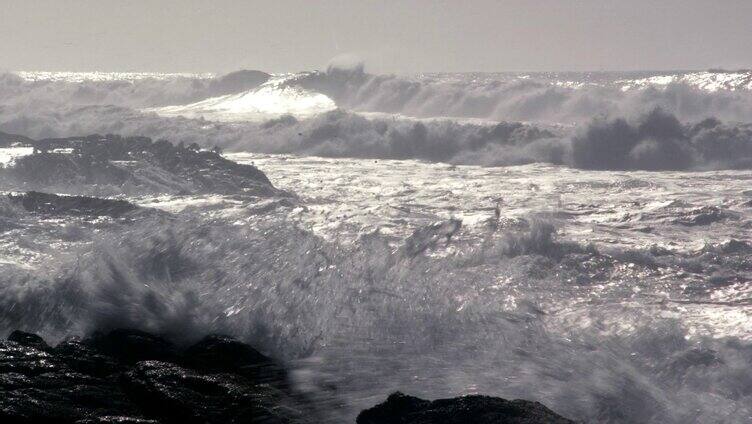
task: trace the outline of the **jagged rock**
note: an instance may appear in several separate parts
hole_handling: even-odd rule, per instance
[[[17,330],[15,330],[8,336],[8,340],[15,342],[23,346],[32,347],[42,351],[46,351],[50,349],[49,345],[38,335]]]
[[[131,415],[137,413],[135,406],[128,401],[113,380],[80,373],[68,367],[66,358],[52,351],[45,352],[30,344],[24,345],[10,340],[0,342],[0,386],[2,393],[0,397],[0,423],[72,423],[86,417],[112,414]],[[32,339],[25,336],[24,341]]]
[[[83,342],[92,347],[97,351],[127,363],[133,363],[146,360],[152,360],[173,361],[177,359],[178,355],[176,348],[173,344],[161,337],[150,334],[142,331],[130,329],[117,329],[105,334],[96,334]]]
[[[320,410],[310,400],[290,389],[281,366],[249,346],[226,336],[212,335],[185,349],[180,349],[162,337],[136,330],[119,329],[82,340],[74,339],[65,341],[52,348],[36,335],[18,331],[11,334],[11,340],[0,340],[0,423],[26,424],[47,423],[77,424],[154,423],[256,423],[275,424],[316,423],[322,421]],[[376,424],[545,423],[572,423],[538,403],[520,400],[509,401],[485,396],[471,396],[433,401],[428,401],[396,393],[384,403],[361,413],[356,421],[360,424]]]
[[[150,415],[157,416],[169,422],[192,423],[224,423],[247,422],[281,423],[288,422],[290,412],[284,410],[279,404],[281,393],[267,385],[253,385],[245,378],[231,374],[203,374],[171,364],[157,361],[145,361],[137,364],[134,369],[123,375],[122,380],[127,393]]]
[[[67,366],[78,372],[92,376],[103,377],[117,373],[125,369],[125,366],[112,357],[98,352],[77,339],[72,339],[59,343],[53,350],[54,353],[63,359]]]
[[[34,376],[55,370],[56,368],[50,353],[28,346],[24,346],[18,343],[12,341],[0,342],[0,374],[15,373],[27,376]]]
[[[247,345],[225,336],[211,336],[182,351],[163,338],[142,331],[119,329],[83,340],[71,339],[51,348],[37,335],[17,331],[12,333],[11,340],[0,341],[0,423],[7,423],[232,423],[296,423],[315,422],[310,412],[302,413],[309,405],[301,406],[288,389],[283,373],[261,375],[257,372],[248,372],[245,367],[265,367],[281,370],[274,362]]]
[[[480,424],[565,424],[574,422],[556,414],[540,403],[522,400],[507,400],[499,398],[477,395],[431,401],[424,400],[397,392],[389,396],[385,402],[360,413],[357,419],[357,424],[463,424],[467,423]]]
[[[165,140],[154,141],[145,137],[129,137],[92,135],[90,136],[39,140],[30,142],[34,149],[34,154],[20,157],[9,167],[0,171],[8,180],[25,189],[43,190],[49,187],[58,187],[68,185],[79,187],[86,186],[127,187],[131,190],[155,193],[189,194],[204,193],[236,194],[241,193],[262,196],[286,194],[274,188],[265,174],[252,165],[240,164],[226,159],[216,152],[203,151],[196,145],[174,145]]]
[[[123,200],[107,199],[83,196],[63,196],[52,194],[31,191],[23,194],[11,194],[7,196],[13,202],[20,205],[26,210],[30,212],[48,215],[100,216],[121,217],[125,215],[142,209],[131,203]]]
[[[218,335],[209,335],[185,351],[185,363],[197,369],[218,372],[233,372],[250,377],[258,381],[283,381],[285,377],[284,370],[278,366],[269,358],[247,345],[229,337]]]

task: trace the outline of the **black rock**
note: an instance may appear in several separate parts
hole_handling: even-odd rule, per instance
[[[105,334],[96,334],[83,342],[96,350],[104,354],[128,363],[133,363],[146,360],[154,360],[173,361],[178,358],[178,353],[174,345],[170,342],[161,337],[137,330],[129,329],[117,329]]]
[[[46,424],[143,423],[245,423],[286,424],[323,422],[321,410],[330,406],[320,406],[289,388],[283,368],[251,347],[227,336],[209,336],[183,351],[161,337],[137,330],[119,329],[83,340],[71,339],[51,348],[38,336],[17,331],[7,340],[0,341],[0,423]],[[356,421],[360,424],[404,424],[571,423],[538,403],[521,400],[510,401],[484,396],[472,396],[430,401],[395,393],[384,403],[361,413]]]
[[[120,217],[138,211],[144,210],[129,202],[122,200],[105,199],[85,196],[64,196],[53,194],[32,191],[22,194],[9,194],[8,198],[14,203],[21,205],[26,211],[47,215],[58,215],[91,216],[96,217],[101,216]]]
[[[231,374],[204,374],[168,363],[156,361],[145,361],[137,364],[135,368],[122,376],[122,383],[129,396],[136,401],[150,415],[159,417],[166,422],[185,423],[225,423],[248,422],[281,423],[289,422],[291,412],[281,406],[280,402],[284,396],[281,392],[267,385],[255,385],[245,378]]]
[[[126,187],[131,191],[151,193],[193,194],[202,193],[237,194],[249,194],[259,196],[287,194],[274,188],[265,174],[252,165],[240,164],[224,158],[218,152],[204,151],[194,144],[188,146],[174,145],[165,140],[154,141],[145,137],[122,137],[115,135],[92,135],[84,137],[47,139],[29,142],[34,148],[34,153],[17,159],[11,166],[0,170],[0,174],[23,190],[43,190],[60,187]]]
[[[357,424],[464,424],[468,423],[479,424],[563,424],[574,422],[558,415],[540,403],[522,400],[508,400],[492,397],[475,395],[429,401],[410,396],[398,392],[389,396],[386,402],[361,412],[357,418]]]
[[[56,353],[54,349],[47,352],[36,348],[31,344],[40,345],[39,340],[26,336],[20,338],[17,332],[15,339],[34,342],[26,345],[11,341],[0,341],[0,423],[74,423],[84,418],[111,415],[131,416],[138,417],[138,407],[130,402],[112,378],[102,378],[78,372],[68,366],[65,357]]]
[[[119,423],[299,423],[316,422],[314,409],[292,393],[284,382],[284,374],[259,373],[258,369],[282,370],[278,365],[249,346],[227,337],[210,336],[183,352],[163,338],[137,330],[119,329],[83,340],[71,339],[51,348],[38,336],[18,331],[12,333],[11,340],[0,341],[0,423],[68,423],[72,424]]]
[[[113,375],[125,369],[125,365],[120,362],[115,358],[101,353],[80,341],[81,340],[73,339],[62,342],[53,349],[54,354],[69,367],[73,370],[88,375],[102,377]]]
[[[247,345],[227,336],[215,335],[210,335],[185,350],[185,363],[197,369],[216,372],[232,372],[247,376],[259,381],[271,381],[279,384],[285,380],[285,374],[283,369],[276,365],[274,361]]]
[[[14,330],[8,337],[8,341],[12,341],[17,343],[23,346],[31,347],[35,348],[39,350],[45,351],[50,349],[49,345],[38,335],[17,330]]]

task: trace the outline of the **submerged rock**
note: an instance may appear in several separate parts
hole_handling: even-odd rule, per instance
[[[574,422],[558,415],[540,403],[523,400],[508,400],[492,397],[475,395],[429,401],[397,392],[389,396],[385,402],[374,407],[363,411],[357,418],[357,424],[463,424],[467,423],[482,424],[565,424]]]

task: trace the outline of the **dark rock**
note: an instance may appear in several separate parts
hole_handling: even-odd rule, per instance
[[[285,373],[274,361],[258,352],[250,346],[226,336],[216,335],[209,335],[185,351],[185,362],[196,369],[215,372],[233,372],[250,377],[257,381],[281,383],[285,380]]]
[[[285,424],[322,422],[319,405],[291,390],[286,383],[284,370],[272,360],[249,346],[227,336],[209,336],[183,351],[161,337],[140,331],[120,329],[83,340],[71,339],[51,348],[39,337],[28,333],[14,332],[11,340],[0,341],[0,423],[46,424],[143,423],[248,423]],[[538,403],[520,400],[509,401],[485,396],[470,396],[452,399],[429,401],[395,393],[384,403],[361,413],[356,421],[360,424],[507,423],[571,423]]]
[[[0,388],[2,392],[0,399],[0,423],[73,423],[83,418],[113,414],[122,415],[137,415],[137,407],[126,398],[113,379],[105,379],[78,372],[68,367],[66,360],[53,349],[46,352],[34,346],[47,347],[46,343],[30,335],[16,332],[14,339],[27,343],[26,345],[12,341],[0,341]]]
[[[480,424],[497,424],[501,423],[516,424],[565,424],[574,422],[556,414],[540,403],[522,400],[514,400],[510,401],[499,398],[477,395],[431,401],[424,400],[397,392],[389,396],[386,402],[361,412],[357,418],[357,424],[463,424],[467,423]]]
[[[85,418],[85,419],[76,421],[76,424],[157,424],[160,422],[156,420],[150,420],[145,418],[127,417],[120,415],[103,415],[105,416],[90,418]]]
[[[123,384],[128,394],[134,399],[150,414],[159,417],[167,422],[186,423],[223,423],[246,422],[283,423],[290,421],[290,412],[279,405],[283,393],[266,385],[253,385],[245,378],[230,374],[203,374],[183,368],[173,364],[155,361],[139,362],[134,369],[123,376]]]
[[[165,140],[154,141],[145,137],[129,137],[93,135],[89,136],[40,140],[31,142],[35,153],[18,158],[10,167],[0,170],[9,180],[26,189],[42,190],[63,185],[124,187],[150,193],[169,193],[178,194],[191,193],[250,194],[260,196],[286,194],[274,188],[265,174],[252,165],[240,164],[226,159],[216,152],[200,150],[197,145],[174,145]]]
[[[76,424],[157,424],[160,422],[156,420],[140,418],[124,416],[101,416],[99,417],[89,418],[76,421]]]
[[[278,365],[249,346],[228,337],[210,336],[183,352],[161,337],[140,331],[119,329],[82,340],[70,339],[51,349],[39,336],[19,331],[12,333],[13,340],[0,341],[0,423],[66,423],[75,424],[112,423],[295,423],[315,422],[312,405],[304,403],[291,393],[279,374],[276,379],[265,378],[257,369],[282,370]]]
[[[52,356],[48,353],[35,348],[22,345],[12,341],[0,341],[0,374],[12,373],[21,374],[27,376],[34,376],[53,371],[56,367]]]
[[[80,196],[63,196],[52,194],[31,191],[23,194],[11,194],[7,197],[13,202],[20,205],[26,210],[30,212],[48,215],[100,216],[121,217],[127,214],[142,210],[138,206],[123,200],[104,199],[92,197]]]
[[[7,340],[15,342],[23,346],[32,347],[39,350],[45,351],[50,349],[49,345],[38,335],[17,330],[15,330],[8,336]]]
[[[76,339],[72,339],[63,342],[57,345],[52,351],[71,369],[81,373],[93,376],[102,377],[108,376],[122,371],[125,367],[113,357],[102,354]]]
[[[146,360],[162,360],[167,361],[176,360],[178,356],[178,352],[173,344],[161,337],[150,334],[142,331],[129,329],[117,329],[105,334],[96,334],[83,342],[96,350],[104,354],[128,363],[133,363]]]

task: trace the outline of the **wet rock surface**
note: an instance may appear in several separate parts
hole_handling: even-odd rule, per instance
[[[69,423],[82,424],[105,423],[315,423],[324,421],[316,406],[289,387],[285,370],[278,364],[248,345],[226,336],[210,335],[187,348],[179,348],[164,338],[137,330],[119,329],[104,333],[97,333],[85,339],[69,339],[51,348],[40,336],[16,330],[0,343],[0,423]],[[535,402],[476,396],[430,401],[395,393],[386,402],[364,411],[357,418],[358,424],[439,423],[572,423]]]
[[[482,424],[565,424],[574,422],[558,415],[540,403],[523,400],[508,400],[492,397],[476,395],[430,401],[410,396],[398,392],[393,394],[383,403],[362,412],[357,419],[357,424],[463,424],[467,423]]]
[[[236,423],[240,422],[293,423],[315,422],[315,415],[288,390],[284,370],[270,359],[246,345],[224,336],[210,336],[187,349],[179,349],[163,338],[135,330],[115,330],[82,340],[72,339],[51,348],[37,335],[15,331],[0,345],[0,422],[7,423]]]
[[[138,211],[147,211],[125,200],[107,199],[83,196],[62,196],[54,194],[31,191],[23,194],[11,194],[7,197],[14,203],[19,205],[29,212],[46,215],[65,215],[94,217],[105,216],[116,218],[137,212]]]
[[[233,162],[222,157],[219,151],[204,151],[194,144],[187,146],[181,144],[175,145],[165,140],[154,141],[145,137],[123,137],[115,135],[47,139],[34,141],[19,136],[3,135],[0,144],[15,142],[34,149],[34,154],[20,157],[10,166],[0,171],[0,175],[13,189],[47,191],[51,188],[72,187],[107,188],[111,191],[118,188],[131,193],[159,193],[182,194],[216,193],[221,194],[247,194],[259,196],[267,196],[283,194],[280,190],[275,189],[264,173],[252,165]]]

